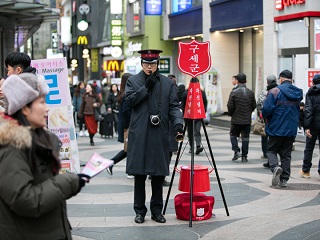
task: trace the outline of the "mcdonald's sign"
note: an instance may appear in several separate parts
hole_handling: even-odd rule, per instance
[[[86,36],[78,36],[77,43],[79,45],[87,45],[88,44],[88,40]]]

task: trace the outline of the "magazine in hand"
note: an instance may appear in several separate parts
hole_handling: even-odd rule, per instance
[[[94,153],[89,160],[83,169],[81,173],[85,174],[91,177],[91,178],[95,176],[99,173],[106,169],[108,167],[112,166],[114,163],[114,161],[109,159],[107,159],[96,153]]]

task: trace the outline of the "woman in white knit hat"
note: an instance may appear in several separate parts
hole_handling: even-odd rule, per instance
[[[45,129],[48,115],[48,108],[45,101],[45,96],[49,90],[43,76],[27,73],[23,73],[19,75],[10,75],[2,85],[4,95],[6,114],[0,115],[0,232],[0,239],[48,239],[71,239],[70,225],[67,218],[66,205],[66,199],[76,195],[88,180],[88,176],[73,173],[59,174],[60,164],[58,157],[60,146],[60,141],[55,135],[50,133]]]

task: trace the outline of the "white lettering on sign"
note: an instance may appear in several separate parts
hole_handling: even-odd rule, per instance
[[[283,7],[288,7],[292,5],[295,5],[304,4],[306,0],[275,0],[275,4],[276,10],[282,10],[285,8]]]

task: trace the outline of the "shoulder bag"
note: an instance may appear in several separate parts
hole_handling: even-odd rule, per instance
[[[253,128],[253,134],[264,136],[266,136],[265,129],[265,122],[262,120],[258,120],[254,123]]]

